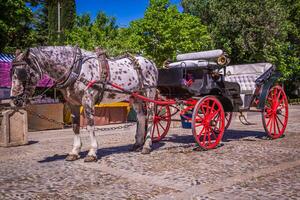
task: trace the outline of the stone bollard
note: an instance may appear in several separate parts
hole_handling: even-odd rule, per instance
[[[0,127],[0,146],[5,147],[16,146],[28,144],[27,134],[28,132],[27,113],[25,110],[19,109],[21,110],[5,110],[1,112],[0,117],[1,126]]]

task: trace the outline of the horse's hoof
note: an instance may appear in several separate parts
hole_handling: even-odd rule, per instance
[[[98,160],[96,156],[93,156],[89,155],[85,157],[84,162],[97,162],[97,160]]]
[[[64,159],[67,161],[74,161],[79,159],[81,157],[78,155],[74,154],[70,154]]]
[[[142,150],[143,146],[142,145],[138,145],[134,144],[129,150],[130,151],[138,152]]]
[[[144,154],[150,154],[151,150],[150,148],[143,148],[141,153]]]

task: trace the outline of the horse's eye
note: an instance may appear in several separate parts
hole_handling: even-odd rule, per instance
[[[25,69],[18,69],[17,71],[16,69],[16,74],[18,79],[22,81],[25,81],[27,78],[27,74]]]

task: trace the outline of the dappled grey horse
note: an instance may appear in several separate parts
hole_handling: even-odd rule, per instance
[[[42,47],[30,48],[23,52],[16,52],[16,56],[12,64],[11,78],[12,78],[11,96],[21,101],[14,101],[13,106],[25,106],[34,94],[35,88],[37,83],[45,74],[55,81],[55,87],[60,89],[66,101],[70,104],[72,115],[73,130],[75,134],[74,139],[73,148],[65,160],[72,161],[80,158],[79,153],[82,146],[80,136],[80,104],[84,109],[84,113],[87,119],[87,129],[89,133],[91,141],[91,146],[85,161],[90,162],[97,160],[97,151],[98,145],[95,137],[94,118],[95,111],[94,106],[98,102],[107,103],[117,102],[130,99],[130,92],[139,92],[149,98],[154,100],[156,93],[156,89],[158,74],[155,64],[149,60],[141,56],[125,56],[114,59],[106,59],[100,49],[95,52],[84,51],[77,47],[67,46],[50,46]],[[152,108],[155,106],[150,103],[146,105],[142,101],[135,99],[133,105],[136,112],[138,121],[135,139],[135,143],[132,147],[132,150],[141,150],[143,154],[150,153],[152,143],[150,135],[151,120],[153,116]],[[117,85],[125,89],[125,92],[112,86],[113,84]],[[145,131],[148,132],[145,138]],[[150,119],[147,124],[146,119]]]

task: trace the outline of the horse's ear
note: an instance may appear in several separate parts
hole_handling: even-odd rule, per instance
[[[102,48],[98,46],[94,48],[96,49],[95,50],[96,54],[98,57],[102,55],[106,55],[106,51]]]

